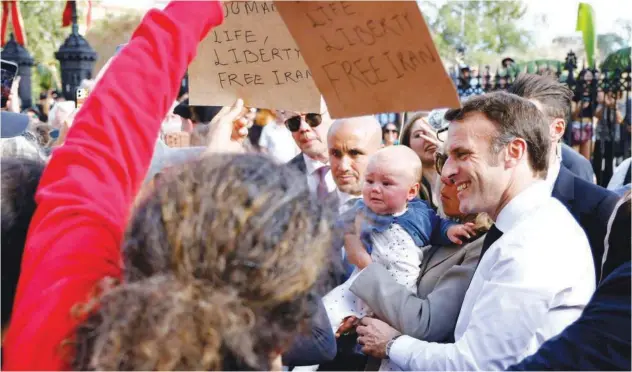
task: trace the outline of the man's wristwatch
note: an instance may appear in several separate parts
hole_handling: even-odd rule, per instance
[[[394,336],[391,340],[390,339],[386,345],[385,356],[386,354],[386,359],[390,359],[390,351],[392,346],[397,338],[398,338],[403,335],[400,335],[402,334]]]

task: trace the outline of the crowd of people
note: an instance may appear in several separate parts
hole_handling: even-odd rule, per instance
[[[562,144],[573,93],[551,77],[521,74],[508,91],[470,96],[461,107],[412,116],[399,132],[395,124],[380,125],[374,116],[332,119],[326,109],[313,113],[246,108],[240,98],[230,107],[190,107],[177,88],[202,39],[224,20],[220,1],[192,2],[173,1],[163,10],[149,11],[127,45],[110,61],[79,111],[57,101],[50,111],[59,132],[55,141],[41,142],[32,116],[2,111],[2,369],[9,370],[613,370],[631,370],[630,181],[617,193],[594,184],[580,154]]]

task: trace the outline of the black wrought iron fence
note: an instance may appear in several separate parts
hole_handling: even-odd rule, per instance
[[[535,64],[534,71],[527,71],[528,67],[515,67],[515,65],[492,72],[489,66],[473,71],[468,68],[455,71],[453,77],[461,99],[465,99],[469,96],[499,90],[507,90],[520,73],[533,72],[540,74],[550,74],[556,76],[561,82],[565,82],[574,93],[570,117],[567,118],[567,130],[564,140],[592,162],[598,184],[606,186],[612,175],[614,166],[631,155],[630,138],[631,102],[630,98],[632,77],[630,63],[624,68],[610,70],[604,69],[578,68],[576,55],[572,51],[568,54],[564,63],[547,63]]]

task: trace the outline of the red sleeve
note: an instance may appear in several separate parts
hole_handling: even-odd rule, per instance
[[[181,79],[199,44],[213,26],[220,24],[223,19],[222,7],[218,1],[174,1],[163,11],[153,10],[148,13],[128,44],[115,59],[78,114],[63,146],[56,150],[42,177],[36,197],[38,207],[31,224],[23,258],[21,274],[10,326],[3,344],[3,370],[57,370],[69,368],[69,359],[62,357],[62,343],[72,338],[78,320],[70,315],[74,304],[84,303],[100,280],[108,276],[121,277],[120,247],[132,204],[148,169],[161,123],[175,99]]]

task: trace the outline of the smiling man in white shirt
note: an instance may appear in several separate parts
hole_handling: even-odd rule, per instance
[[[454,334],[455,343],[441,344],[417,340],[407,336],[395,336],[386,345],[384,354],[404,370],[502,370],[535,352],[544,341],[556,335],[578,318],[595,289],[595,276],[590,248],[583,230],[560,202],[550,196],[550,188],[544,181],[548,167],[550,145],[547,120],[531,102],[507,93],[499,92],[470,98],[461,109],[450,110],[445,117],[451,122],[447,144],[447,158],[442,175],[452,179],[458,187],[461,213],[485,212],[495,220],[495,226],[487,233],[480,261],[464,300]],[[360,344],[370,344],[370,322],[357,328]]]

